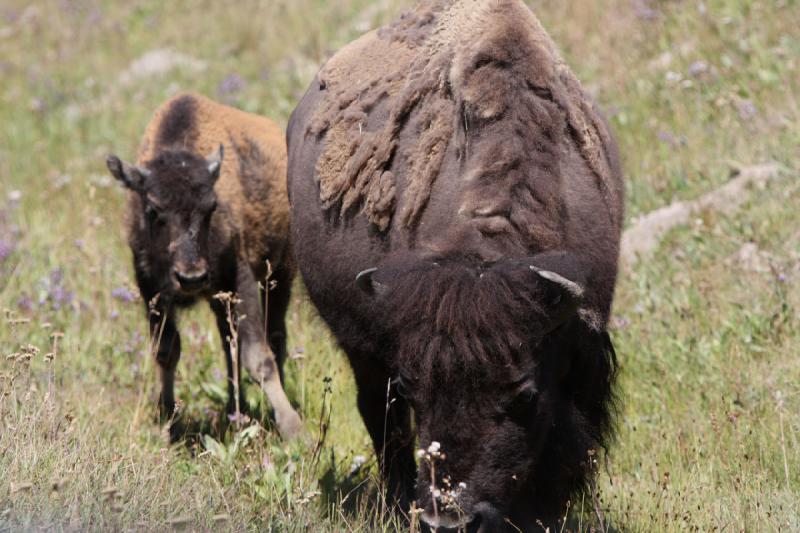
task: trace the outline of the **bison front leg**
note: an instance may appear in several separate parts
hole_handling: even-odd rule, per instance
[[[302,421],[289,402],[282,385],[277,361],[274,353],[266,342],[263,315],[259,302],[259,288],[249,267],[240,264],[237,279],[237,292],[241,302],[238,307],[240,315],[239,332],[241,359],[250,376],[261,386],[274,410],[277,427],[282,437],[289,439],[299,435],[302,431]]]
[[[388,502],[404,514],[408,512],[414,497],[417,469],[414,457],[414,435],[411,425],[411,410],[407,401],[397,395],[389,383],[390,375],[370,358],[364,358],[359,361],[352,361],[358,391],[357,400],[359,411],[371,437],[379,462]]]
[[[160,418],[162,422],[171,421],[175,414],[175,405],[174,388],[176,367],[180,358],[181,346],[180,336],[176,328],[174,314],[171,309],[163,310],[149,310],[150,331],[160,378],[161,389],[159,403]]]
[[[238,352],[233,354],[231,348],[231,344],[233,332],[231,328],[229,320],[234,320],[233,316],[229,318],[226,306],[218,300],[211,301],[211,307],[215,314],[221,342],[226,357],[227,379],[228,401],[226,409],[229,415],[233,415],[237,413],[237,390],[238,392],[238,411],[244,407],[244,395],[241,387],[240,370],[240,360]],[[235,363],[237,370],[233,371]],[[234,362],[234,355],[237,357]]]

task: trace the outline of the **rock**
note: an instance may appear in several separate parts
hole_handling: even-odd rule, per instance
[[[183,68],[197,72],[203,71],[207,66],[205,62],[171,49],[156,49],[148,52],[132,62],[126,70],[119,75],[120,84],[127,85],[147,79],[163,75],[177,68]]]

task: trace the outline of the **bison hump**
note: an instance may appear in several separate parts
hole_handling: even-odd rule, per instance
[[[491,180],[520,180],[524,189],[535,189],[545,169],[548,175],[545,191],[521,196],[537,198],[536,208],[557,219],[559,206],[557,162],[569,142],[582,155],[613,210],[615,194],[606,147],[610,134],[536,17],[521,0],[439,0],[423,3],[390,25],[367,34],[339,51],[321,70],[318,77],[322,98],[306,132],[323,144],[316,168],[321,202],[326,209],[336,209],[342,217],[358,210],[383,232],[391,226],[399,200],[397,190],[403,190],[402,209],[396,222],[410,228],[417,222],[428,201],[447,154],[460,159],[465,181],[470,177],[489,175]],[[383,111],[381,120],[369,120],[379,106]],[[499,189],[515,189],[516,184],[499,183]],[[495,159],[498,152],[505,154],[500,162]],[[510,172],[521,167],[532,172]],[[403,165],[393,165],[394,160],[407,162]]]

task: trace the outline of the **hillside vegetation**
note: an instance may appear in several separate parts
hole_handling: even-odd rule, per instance
[[[284,124],[320,64],[334,51],[363,32],[391,19],[411,4],[408,0],[284,0],[198,1],[4,0],[0,6],[0,385],[0,530],[142,530],[395,531],[377,490],[375,458],[355,406],[355,392],[346,360],[298,287],[289,318],[288,394],[299,408],[314,441],[287,445],[278,438],[256,387],[247,389],[253,420],[243,425],[225,424],[224,362],[211,313],[202,307],[182,317],[183,347],[177,389],[184,415],[207,431],[171,447],[156,422],[156,375],[123,230],[125,195],[104,169],[109,151],[131,160],[152,110],[178,90],[194,90]],[[770,161],[781,169],[763,188],[747,189],[742,207],[728,214],[704,209],[691,223],[669,232],[655,252],[624,268],[618,289],[612,335],[621,361],[619,431],[615,444],[598,463],[597,499],[588,493],[572,503],[571,529],[625,531],[800,531],[800,179],[800,3],[796,0],[579,0],[529,1],[578,76],[608,114],[625,158],[629,220],[670,203],[697,198],[723,185],[737,169]]]

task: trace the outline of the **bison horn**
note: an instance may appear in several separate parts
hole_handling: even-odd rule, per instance
[[[565,289],[572,297],[578,299],[582,297],[584,293],[583,287],[577,283],[570,280],[554,272],[541,269],[531,264],[530,269],[537,273],[541,277],[558,285]]]
[[[208,171],[214,179],[218,178],[222,162],[224,158],[224,147],[221,143],[217,150],[211,155],[207,159]]]
[[[385,293],[387,286],[373,279],[373,275],[379,269],[372,267],[374,268],[367,269],[358,273],[355,279],[358,287],[363,291],[371,296],[378,295]]]

